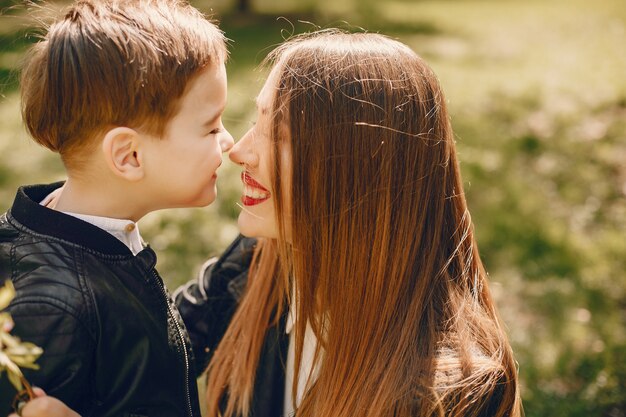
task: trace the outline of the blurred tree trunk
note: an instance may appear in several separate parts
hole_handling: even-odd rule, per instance
[[[251,1],[249,0],[237,0],[237,11],[240,13],[246,14],[250,12],[251,10]]]

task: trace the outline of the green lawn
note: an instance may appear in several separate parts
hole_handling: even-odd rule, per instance
[[[325,27],[349,24],[352,31],[361,26],[393,36],[410,45],[432,65],[444,85],[456,133],[469,202],[482,254],[491,276],[492,286],[518,358],[527,416],[625,416],[626,404],[626,121],[626,2],[620,0],[583,1],[579,0],[515,0],[363,1],[341,2],[328,0],[295,2],[252,1],[257,13],[245,16],[229,14],[230,1],[194,2],[206,12],[211,4],[232,43],[229,70],[229,106],[224,120],[234,137],[240,137],[253,119],[253,100],[263,81],[264,73],[256,68],[266,53],[286,36],[314,27],[304,20]],[[205,209],[175,210],[152,214],[142,221],[142,233],[160,254],[159,267],[171,287],[188,280],[205,257],[217,254],[236,233],[237,200],[240,188],[237,168],[225,163],[220,180],[219,202]],[[32,41],[23,34],[33,21],[18,8],[0,17],[0,83],[3,87],[0,102],[0,210],[8,208],[17,184],[62,179],[63,169],[54,156],[30,143],[20,124],[18,96],[14,74],[25,47]]]

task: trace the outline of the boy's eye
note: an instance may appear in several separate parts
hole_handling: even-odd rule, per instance
[[[222,132],[222,129],[221,128],[217,128],[213,130],[208,134],[218,134]]]

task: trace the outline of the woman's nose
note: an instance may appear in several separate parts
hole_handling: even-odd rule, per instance
[[[254,147],[252,145],[253,140],[252,139],[253,133],[251,128],[231,149],[229,153],[229,157],[234,164],[242,165],[253,168],[257,166],[259,161],[258,158],[258,154],[254,151]]]

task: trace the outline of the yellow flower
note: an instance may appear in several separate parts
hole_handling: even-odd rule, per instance
[[[13,321],[9,313],[5,313],[0,312],[0,377],[5,370],[9,379],[18,392],[24,390],[25,383],[20,367],[34,369],[38,369],[38,365],[34,363],[38,357],[42,354],[43,350],[32,343],[26,342],[21,342],[19,338],[13,336],[9,333],[13,326]],[[7,307],[15,295],[15,290],[11,281],[6,281],[4,287],[0,288],[0,310]]]

